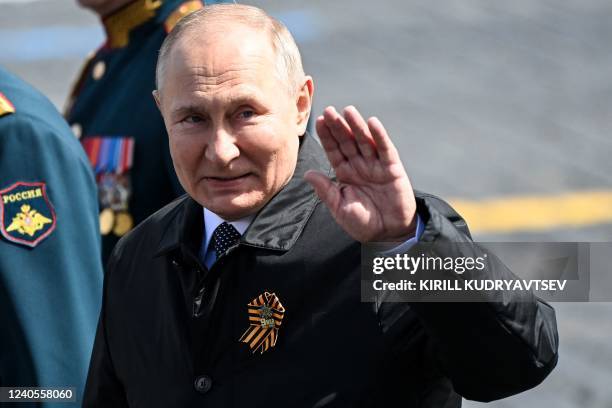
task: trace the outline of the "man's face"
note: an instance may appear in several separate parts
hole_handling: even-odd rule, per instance
[[[168,57],[166,68],[157,100],[169,134],[170,151],[178,178],[189,195],[202,205],[227,220],[234,220],[257,212],[289,181],[295,169],[300,136],[305,128],[304,118],[300,119],[298,97],[291,96],[286,81],[277,77],[276,58],[269,39],[265,34],[237,24],[233,29],[221,34],[203,36],[189,33],[178,41]]]

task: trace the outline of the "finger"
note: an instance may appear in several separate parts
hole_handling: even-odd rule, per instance
[[[381,122],[375,117],[369,118],[367,123],[375,143],[378,155],[382,162],[386,164],[394,164],[400,162],[400,158],[398,152],[387,133]]]
[[[375,143],[370,133],[370,131],[366,122],[358,111],[354,106],[349,106],[344,109],[344,116],[348,124],[351,128],[361,155],[368,159],[377,157]]]
[[[333,136],[338,144],[341,151],[344,156],[349,159],[354,157],[360,155],[354,136],[350,127],[342,116],[336,111],[334,107],[330,106],[324,110],[323,116],[332,136]]]
[[[331,134],[330,130],[326,124],[323,116],[319,116],[316,120],[315,124],[318,136],[329,160],[332,166],[335,168],[346,159],[340,150],[340,148],[334,137]]]
[[[312,170],[308,170],[304,175],[304,179],[312,185],[317,195],[321,200],[330,210],[332,214],[335,214],[336,210],[339,206],[341,198],[341,193],[338,185],[334,183],[326,176],[320,172]]]

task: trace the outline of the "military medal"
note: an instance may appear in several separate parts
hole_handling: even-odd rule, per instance
[[[260,354],[275,346],[278,338],[278,332],[281,325],[285,310],[276,294],[267,292],[253,299],[248,305],[248,318],[250,326],[243,334],[238,341],[248,344],[251,351],[254,353],[259,350]]]
[[[104,208],[100,213],[99,220],[100,218],[100,233],[103,235],[107,235],[112,231],[115,220],[115,216],[113,210],[110,208]]]
[[[82,143],[96,175],[101,212],[100,217],[100,230],[104,236],[112,232],[117,236],[123,236],[133,228],[134,222],[128,211],[131,188],[129,173],[133,162],[133,156],[134,142],[133,138],[119,137],[84,137]]]
[[[116,215],[115,225],[114,226],[113,233],[118,236],[123,236],[132,229],[133,225],[133,219],[129,213],[125,212],[121,212]]]

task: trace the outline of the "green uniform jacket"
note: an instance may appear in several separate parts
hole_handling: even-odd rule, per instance
[[[15,110],[0,117],[0,386],[61,386],[76,387],[78,400],[82,394],[100,305],[103,274],[100,258],[100,245],[96,188],[90,167],[80,145],[59,113],[47,99],[19,78],[0,68],[0,91]],[[75,407],[73,403],[48,405],[54,407]]]

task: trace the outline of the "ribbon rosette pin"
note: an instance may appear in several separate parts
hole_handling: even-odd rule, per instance
[[[278,336],[278,331],[284,315],[285,310],[276,294],[267,292],[253,299],[248,305],[248,316],[250,325],[238,341],[247,343],[254,354],[259,349],[261,355],[270,348],[275,346]]]

